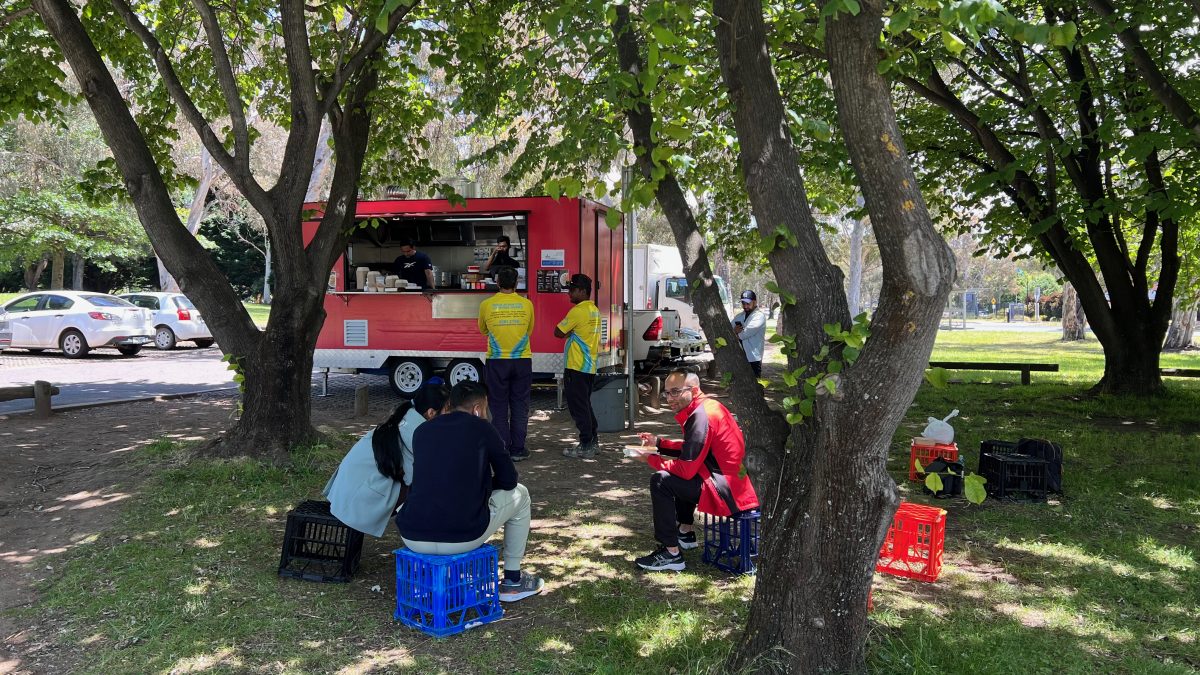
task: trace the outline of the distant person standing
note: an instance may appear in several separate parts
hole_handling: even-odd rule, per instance
[[[765,312],[757,306],[756,295],[753,290],[745,290],[741,295],[740,300],[743,311],[734,317],[733,326],[747,359],[757,377],[761,377],[762,361],[765,344],[766,319]]]
[[[531,301],[515,293],[518,276],[515,267],[500,267],[497,276],[499,292],[480,303],[477,328],[487,337],[488,345],[485,375],[492,422],[514,461],[521,461],[529,456],[526,441],[532,374],[530,338],[534,323],[534,313]]]
[[[392,267],[394,273],[406,282],[418,285],[424,289],[432,289],[436,285],[433,276],[433,265],[429,256],[417,250],[412,240],[405,238],[400,241],[400,247],[401,255],[394,260]]]
[[[591,394],[597,370],[601,322],[598,308],[591,300],[592,281],[586,274],[574,274],[568,285],[570,300],[574,306],[555,328],[555,336],[566,339],[565,349],[564,392],[568,408],[578,430],[578,444],[563,451],[563,456],[586,459],[594,457],[599,448],[596,432],[597,421],[591,406]]]

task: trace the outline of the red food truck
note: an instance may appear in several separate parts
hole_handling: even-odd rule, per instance
[[[313,366],[336,372],[376,372],[387,375],[395,392],[408,397],[438,370],[452,384],[465,379],[480,379],[486,342],[476,326],[480,302],[498,290],[482,269],[501,235],[511,239],[510,255],[519,261],[518,293],[531,299],[536,317],[531,343],[534,374],[557,376],[564,370],[563,340],[554,337],[554,327],[571,307],[566,285],[572,274],[584,273],[593,279],[593,299],[600,311],[602,329],[598,369],[623,367],[624,223],[613,229],[606,225],[607,206],[579,198],[522,197],[518,198],[472,198],[463,206],[436,199],[359,201],[355,217],[364,224],[353,231],[344,254],[334,264],[324,305],[327,315],[316,345]],[[400,254],[400,241],[410,241],[433,261],[435,287],[427,290],[413,289],[394,276],[393,263]],[[315,236],[317,221],[304,223],[305,242]]]

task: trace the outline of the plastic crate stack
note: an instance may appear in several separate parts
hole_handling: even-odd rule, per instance
[[[443,556],[416,553],[408,549],[396,549],[396,605],[394,619],[435,637],[446,637],[499,619],[504,615],[499,600],[498,552],[494,546],[486,544],[470,552]]]
[[[729,517],[717,516],[704,513],[704,548],[701,560],[728,573],[752,575],[756,573],[756,560],[758,556],[760,512],[755,510]]]
[[[1017,443],[994,440],[981,441],[980,458],[977,473],[986,479],[985,487],[989,496],[997,499],[1022,497],[1038,501],[1046,501],[1048,489],[1048,462],[1044,459],[1027,455],[1014,453]]]
[[[330,513],[330,503],[323,501],[306,500],[288,513],[278,575],[320,582],[348,582],[359,565],[364,534],[347,526]]]
[[[924,480],[923,474],[918,473],[915,463],[919,462],[923,467],[928,466],[931,462],[940,457],[944,458],[950,461],[957,461],[959,456],[958,446],[954,443],[944,444],[921,442],[923,439],[914,438],[910,448],[909,481],[916,481]]]
[[[941,572],[945,532],[946,513],[943,509],[906,502],[902,502],[887,533],[876,567],[877,572],[929,582],[936,581]]]

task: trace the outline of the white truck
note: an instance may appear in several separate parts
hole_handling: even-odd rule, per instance
[[[660,309],[677,311],[680,316],[682,329],[703,336],[698,316],[691,305],[691,290],[684,273],[681,257],[676,247],[652,244],[642,244],[631,247],[630,251],[633,274],[633,284],[631,289],[632,305],[635,309]],[[723,308],[728,308],[732,303],[727,283],[720,277],[715,277]]]
[[[659,366],[675,365],[685,361],[703,361],[711,358],[697,315],[691,304],[691,291],[683,271],[681,256],[675,247],[651,244],[631,246],[629,263],[633,273],[630,302],[633,309],[632,333],[633,337],[632,356],[639,370],[646,371]],[[723,279],[716,277],[723,306],[730,304],[729,291]]]

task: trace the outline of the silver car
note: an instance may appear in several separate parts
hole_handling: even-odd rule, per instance
[[[123,294],[119,296],[133,304],[152,311],[155,334],[155,345],[158,349],[167,350],[173,349],[179,341],[192,341],[200,348],[206,348],[214,345],[214,338],[200,313],[184,294],[170,292],[143,292]]]
[[[11,337],[10,346],[36,352],[52,348],[60,348],[66,357],[82,358],[93,348],[112,347],[127,356],[137,355],[143,345],[153,341],[154,331],[149,312],[112,295],[77,291],[55,290],[22,295],[5,304],[0,311],[0,324],[6,324]]]

